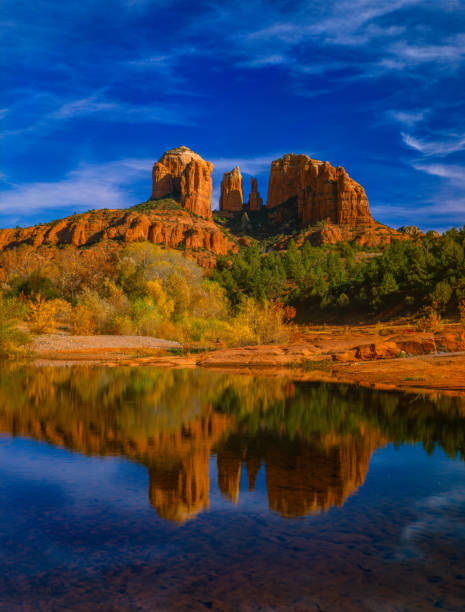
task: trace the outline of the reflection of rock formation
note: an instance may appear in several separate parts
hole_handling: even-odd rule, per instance
[[[340,439],[326,448],[315,445],[304,445],[283,455],[278,446],[271,449],[265,461],[266,469],[266,477],[269,505],[271,509],[285,516],[297,516],[328,509],[332,506],[342,506],[348,496],[355,492],[363,483],[367,473],[372,452],[384,442],[378,434],[354,441]]]
[[[226,449],[218,451],[217,457],[218,475],[218,486],[222,494],[228,498],[234,503],[237,502],[239,495],[241,471],[242,459],[235,451]]]
[[[162,518],[182,522],[192,517],[209,506],[209,490],[210,486],[209,471],[209,459],[212,451],[212,447],[220,438],[228,427],[229,419],[223,415],[213,414],[207,418],[197,419],[177,432],[168,436],[160,435],[154,443],[156,455],[149,466],[149,500]]]
[[[356,438],[331,435],[321,439],[317,435],[313,441],[305,441],[298,438],[291,440],[270,435],[260,435],[253,440],[250,447],[233,450],[230,441],[226,442],[226,448],[218,453],[218,477],[220,491],[236,503],[238,499],[242,459],[245,454],[250,492],[254,490],[256,480],[262,461],[265,467],[267,492],[270,509],[288,517],[299,516],[328,509],[332,506],[341,506],[347,498],[363,484],[367,473],[372,452],[384,443],[382,435],[375,431]],[[237,449],[237,439],[233,437],[233,444]]]
[[[252,492],[255,488],[256,481],[261,465],[261,461],[260,457],[248,456],[246,462],[248,481],[248,490]]]
[[[191,518],[209,506],[209,489],[210,485],[209,476],[209,449],[199,450],[195,455],[186,458],[173,465],[149,467],[149,500],[161,518],[182,522]]]
[[[209,458],[216,453],[219,491],[234,503],[238,500],[242,466],[246,464],[249,490],[253,491],[262,465],[259,482],[262,488],[264,473],[270,508],[285,516],[298,516],[340,505],[364,482],[372,452],[388,439],[398,443],[422,441],[427,449],[439,444],[450,453],[463,450],[463,402],[442,396],[436,401],[422,399],[406,401],[401,395],[331,386],[292,382],[284,377],[268,378],[206,372],[202,370],[65,368],[24,368],[0,363],[0,431],[8,434],[26,436],[85,454],[119,455],[144,465],[149,471],[149,499],[161,517],[181,522],[202,511],[209,505]]]

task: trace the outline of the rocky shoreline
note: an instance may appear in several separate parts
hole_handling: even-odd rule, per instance
[[[121,366],[150,366],[180,368],[205,368],[268,375],[290,374],[297,379],[351,383],[375,388],[465,394],[465,329],[456,325],[435,333],[418,333],[408,329],[393,329],[393,333],[381,338],[372,327],[357,329],[350,333],[335,328],[309,334],[288,345],[266,345],[229,348],[207,351],[192,350],[178,343],[154,338],[119,336],[39,336],[30,346],[36,365],[92,363],[110,367]]]

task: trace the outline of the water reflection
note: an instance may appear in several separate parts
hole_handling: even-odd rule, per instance
[[[246,468],[249,490],[253,491],[259,470],[264,468],[269,508],[285,517],[297,517],[339,506],[364,483],[373,451],[390,442],[421,442],[429,452],[438,444],[450,455],[463,455],[465,444],[465,408],[458,398],[444,398],[434,401],[423,398],[413,399],[399,394],[375,393],[348,387],[294,382],[286,378],[265,378],[200,371],[139,368],[97,368],[84,366],[69,368],[31,368],[3,364],[0,368],[0,432],[28,437],[85,454],[119,455],[147,466],[149,477],[148,498],[160,517],[182,523],[208,508],[210,492],[210,457],[216,454],[218,487],[224,497],[237,504],[239,498],[242,468]]]

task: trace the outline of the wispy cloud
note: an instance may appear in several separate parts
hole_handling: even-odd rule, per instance
[[[271,162],[272,161],[282,156],[282,153],[278,153],[269,155],[247,158],[218,158],[211,160],[214,165],[214,172],[223,173],[231,171],[236,166],[240,166],[241,173],[255,176],[260,175],[269,170]]]
[[[425,172],[430,175],[440,177],[448,180],[452,183],[459,186],[465,186],[465,166],[449,165],[434,163],[430,164],[414,163],[413,167],[417,170]],[[463,205],[463,211],[465,216],[465,198],[464,196]]]
[[[420,110],[409,111],[403,110],[390,110],[386,112],[386,116],[390,119],[409,127],[413,126],[425,120],[430,113],[430,109],[424,109]]]
[[[410,148],[415,150],[425,156],[445,156],[465,149],[465,134],[443,140],[427,140],[402,132],[401,134],[403,142]]]
[[[99,208],[122,208],[136,204],[131,198],[131,188],[140,180],[147,179],[147,198],[150,192],[150,170],[154,160],[147,159],[129,158],[102,164],[85,164],[70,172],[62,179],[52,182],[35,182],[23,185],[15,186],[0,191],[0,195],[2,215],[8,218],[15,218],[18,214],[24,219],[38,212],[56,209],[67,209],[71,212]]]
[[[371,210],[375,219],[381,220],[391,226],[416,225],[425,230],[434,229],[440,231],[441,228],[449,228],[452,226],[463,226],[465,222],[465,198],[461,197],[455,198],[451,196],[444,195],[443,197],[435,196],[428,202],[422,205],[413,206],[408,203],[371,205]]]
[[[17,136],[21,134],[44,133],[57,128],[60,123],[81,118],[91,118],[98,121],[128,123],[152,123],[156,124],[190,126],[196,125],[196,121],[193,117],[192,111],[184,106],[182,107],[178,104],[139,104],[124,102],[97,95],[72,100],[61,103],[50,95],[49,106],[52,101],[55,106],[55,110],[47,110],[27,124],[11,127],[0,132],[0,137]],[[9,109],[14,116],[14,107]]]
[[[442,2],[421,0],[395,0],[391,2],[376,0],[334,0],[323,3],[315,1],[296,3],[294,11],[287,11],[285,5],[263,6],[260,11],[260,2],[250,3],[239,2],[229,11],[223,8],[214,13],[218,27],[228,21],[237,22],[237,26],[229,36],[231,53],[238,55],[240,65],[256,68],[273,65],[287,66],[295,73],[321,74],[336,69],[355,70],[358,78],[381,76],[387,72],[397,72],[422,64],[436,64],[450,69],[465,60],[465,42],[463,34],[443,37],[432,29],[433,40],[425,42],[424,32],[415,31],[408,19],[394,25],[391,18],[396,14],[398,23],[405,11],[426,9],[441,12],[446,10]],[[243,24],[254,24],[257,20],[249,18],[252,10],[262,16],[260,28],[256,29]],[[333,48],[339,60],[317,50]],[[345,54],[343,48],[357,47],[358,54]]]

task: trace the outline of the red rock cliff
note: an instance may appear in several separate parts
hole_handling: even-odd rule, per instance
[[[211,205],[212,181],[211,175],[214,165],[204,160],[197,154],[183,146],[168,151],[154,164],[152,172],[152,199],[160,199],[170,195],[177,198],[185,209],[207,219],[212,218]]]
[[[272,162],[269,181],[267,207],[273,208],[291,199],[296,199],[298,206],[298,216],[303,225],[313,224],[319,221],[326,220],[339,225],[370,225],[374,223],[370,213],[368,201],[363,187],[350,178],[343,167],[333,167],[330,163],[312,159],[305,155],[286,154],[282,158]]]
[[[221,192],[219,206],[220,210],[229,211],[240,211],[243,207],[243,199],[242,176],[238,165],[232,171],[224,174],[221,184]]]
[[[263,201],[258,191],[257,179],[252,177],[251,180],[251,188],[248,205],[250,210],[261,210],[263,205]]]
[[[25,245],[36,247],[43,245],[51,246],[69,244],[79,247],[92,245],[102,241],[112,240],[119,244],[145,240],[171,248],[182,248],[188,253],[196,254],[194,258],[202,265],[210,266],[213,262],[207,255],[224,255],[230,252],[237,251],[237,247],[212,220],[194,218],[183,209],[165,210],[143,206],[124,210],[99,210],[76,215],[54,222],[27,228],[0,230],[0,250]]]

